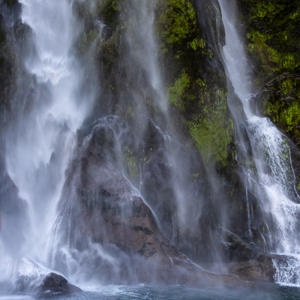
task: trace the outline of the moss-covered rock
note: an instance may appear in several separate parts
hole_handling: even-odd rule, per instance
[[[298,74],[294,74],[286,72],[276,77],[266,85],[261,97],[263,102],[262,103],[262,110],[265,115],[269,116],[272,121],[284,132],[299,146],[300,142],[300,132],[299,128],[300,124],[300,77]]]
[[[217,67],[218,56],[214,47],[209,44],[207,33],[200,24],[197,15],[197,7],[195,3],[191,1],[177,0],[165,0],[159,2],[156,12],[157,16],[156,26],[156,30],[159,40],[159,55],[160,65],[164,67],[165,77],[165,81],[168,87],[169,101],[171,105],[176,107],[180,114],[184,116],[186,125],[191,136],[194,140],[204,160],[207,165],[214,166],[216,163],[223,166],[228,165],[228,156],[232,156],[228,151],[228,145],[232,142],[233,124],[227,112],[227,91],[225,74],[224,70]],[[208,4],[204,13],[213,9]]]
[[[300,61],[299,49],[300,49],[298,28],[300,24],[300,6],[298,1],[292,1],[276,0],[272,1],[244,0],[238,0],[243,19],[246,23],[246,28],[248,40],[248,47],[249,51],[256,60],[259,66],[258,70],[257,81],[264,83],[273,76],[281,72],[288,71],[292,72],[299,71]]]
[[[300,69],[299,42],[299,30],[300,20],[299,15],[300,9],[300,5],[298,1],[272,0],[274,1],[242,0],[237,0],[239,17],[238,25],[243,24],[239,28],[245,37],[246,49],[253,64],[254,88],[258,93],[254,106],[257,113],[268,117],[278,128],[281,132],[289,137],[294,143],[298,145],[298,149],[288,138],[290,148],[284,147],[287,151],[282,154],[288,165],[290,164],[290,150],[294,169],[294,173],[289,168],[288,174],[292,175],[289,181],[293,182],[293,177],[295,172],[297,182],[300,182],[299,149],[300,132],[299,129],[299,109],[300,105],[299,98],[299,73]],[[265,229],[263,214],[257,205],[255,200],[256,196],[254,195],[249,198],[253,206],[255,218],[251,227],[253,241],[261,248],[264,243],[261,238],[263,236],[267,244],[271,246],[270,237]],[[255,170],[250,167],[253,172],[255,177]],[[253,192],[256,193],[254,187]]]

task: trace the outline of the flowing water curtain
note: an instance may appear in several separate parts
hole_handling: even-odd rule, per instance
[[[6,160],[7,172],[19,191],[19,197],[26,201],[28,208],[28,219],[30,223],[22,245],[17,246],[22,249],[18,257],[9,257],[13,260],[24,256],[42,263],[47,266],[47,243],[57,211],[57,205],[65,178],[65,171],[72,157],[74,148],[76,144],[76,131],[81,125],[90,110],[93,100],[92,93],[82,96],[79,92],[82,82],[82,75],[87,72],[88,67],[83,67],[76,58],[74,46],[82,29],[80,23],[73,14],[72,3],[68,1],[25,1],[20,1],[22,6],[21,18],[25,29],[30,33],[25,36],[28,48],[21,47],[22,40],[16,40],[16,56],[22,57],[20,69],[24,68],[24,72],[20,73],[17,79],[15,95],[13,100],[18,108],[6,134]]]
[[[243,43],[237,32],[234,15],[226,1],[220,0],[226,36],[226,45],[223,49],[224,61],[229,79],[243,107],[243,113],[237,107],[234,102],[230,102],[234,97],[229,98],[229,104],[235,119],[238,133],[236,137],[241,145],[239,151],[249,148],[248,156],[240,155],[240,163],[244,164],[243,176],[251,175],[252,191],[256,198],[258,210],[253,214],[255,219],[259,210],[261,215],[261,223],[267,227],[268,233],[260,232],[264,237],[271,251],[277,253],[288,253],[292,255],[299,253],[299,229],[300,216],[299,197],[295,185],[295,178],[291,160],[291,155],[287,140],[267,118],[255,115],[251,103],[254,99],[251,75],[248,71],[251,67],[248,62]],[[293,257],[286,263],[273,263],[277,268],[276,281],[289,283],[292,277],[298,277],[297,273],[299,262],[298,257]],[[248,170],[246,161],[253,161],[254,168]],[[244,131],[240,131],[243,125],[246,129],[246,139]],[[293,276],[287,276],[288,273],[293,273]],[[249,142],[245,142],[248,138]]]

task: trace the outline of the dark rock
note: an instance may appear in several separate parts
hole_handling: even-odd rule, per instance
[[[274,281],[274,277],[276,270],[273,264],[272,259],[284,259],[284,256],[272,255],[264,252],[259,249],[254,243],[250,244],[245,242],[233,233],[227,231],[227,240],[225,244],[226,246],[229,262],[230,260],[229,268],[230,272],[240,277],[248,280],[261,281]]]
[[[25,264],[22,267],[29,265],[35,267],[37,272],[33,272],[29,274],[19,274],[14,283],[10,288],[10,292],[14,294],[18,294],[20,293],[37,297],[51,297],[57,295],[64,295],[68,294],[81,292],[81,289],[71,284],[62,276],[58,274],[49,271],[49,273],[45,272],[45,269],[41,268],[41,266],[33,261],[26,260],[22,260],[21,264]],[[7,285],[5,290],[8,290],[9,285]],[[0,293],[2,289],[0,282]]]
[[[62,276],[54,273],[49,273],[44,279],[40,287],[40,289],[41,293],[54,294],[65,294],[76,293],[81,292],[81,289],[71,284]]]

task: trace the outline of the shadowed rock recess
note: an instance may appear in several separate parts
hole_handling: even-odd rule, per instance
[[[300,41],[300,1],[286,0],[61,0],[62,6],[55,0],[34,1],[39,18],[35,18],[30,1],[0,0],[0,145],[0,202],[0,211],[3,224],[0,237],[0,248],[5,254],[0,271],[15,279],[0,277],[0,290],[7,285],[6,289],[40,296],[81,292],[69,282],[107,284],[173,284],[197,286],[251,285],[257,282],[273,282],[288,279],[287,284],[300,284],[300,261],[296,254],[291,268],[290,258],[281,253],[299,254],[300,202]],[[241,92],[233,79],[230,63],[235,66],[237,60],[245,67],[246,88]],[[23,258],[36,259],[32,273],[19,266]],[[231,54],[240,46],[245,57],[239,60]],[[41,266],[45,267],[47,274],[40,277]],[[229,35],[233,44],[225,45]],[[38,277],[38,285],[29,285]],[[57,23],[53,28],[45,21]]]

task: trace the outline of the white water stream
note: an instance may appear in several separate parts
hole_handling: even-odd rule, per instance
[[[233,85],[234,91],[242,103],[245,116],[237,115],[236,105],[229,101],[230,108],[236,120],[236,123],[245,127],[249,138],[253,157],[245,158],[253,161],[255,168],[248,167],[244,174],[245,177],[251,177],[251,183],[247,188],[252,188],[258,200],[260,208],[263,211],[265,224],[272,229],[268,231],[269,236],[270,250],[278,254],[293,255],[286,263],[281,264],[274,261],[274,265],[278,271],[275,276],[276,281],[282,284],[295,284],[300,285],[300,259],[299,261],[300,247],[299,220],[300,212],[299,197],[296,191],[295,184],[295,178],[290,156],[290,151],[287,140],[271,122],[269,119],[255,115],[251,107],[251,102],[254,96],[250,67],[244,47],[244,44],[237,30],[234,6],[234,1],[219,0],[221,8],[226,37],[226,45],[223,49],[223,57],[228,78]],[[243,151],[243,142],[240,135],[239,128],[237,128],[240,151]],[[248,218],[252,218],[249,212]],[[246,182],[250,180],[247,178]]]
[[[39,277],[41,273],[50,272],[44,267],[37,268],[40,262],[43,266],[49,266],[48,257],[48,242],[50,238],[51,231],[57,212],[57,205],[65,177],[64,173],[71,158],[76,141],[76,131],[81,125],[89,111],[93,100],[92,93],[85,96],[79,96],[79,91],[84,74],[84,69],[75,58],[74,49],[74,44],[81,31],[80,25],[72,14],[72,1],[64,0],[21,0],[22,8],[22,22],[29,26],[32,32],[31,41],[32,47],[24,56],[24,64],[29,76],[19,77],[16,98],[17,106],[23,108],[15,122],[8,131],[6,137],[6,165],[8,174],[18,189],[20,198],[27,202],[28,209],[29,227],[25,233],[25,241],[16,246],[18,254],[7,252],[2,244],[0,267],[1,276],[10,279],[24,275],[28,276]],[[23,254],[27,259],[22,258]]]

